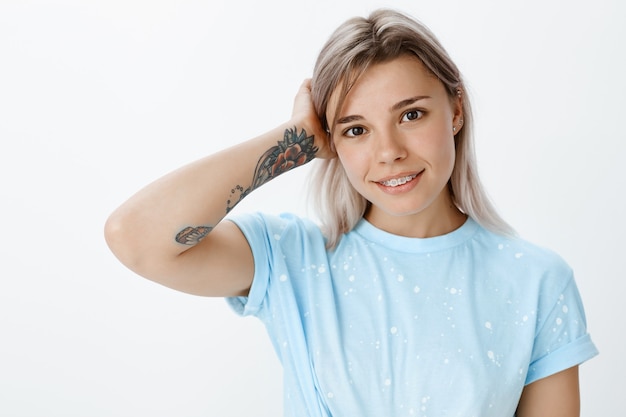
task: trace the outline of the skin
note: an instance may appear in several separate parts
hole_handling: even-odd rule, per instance
[[[369,68],[347,96],[342,109],[334,110],[332,96],[326,120],[333,120],[337,112],[337,123],[331,135],[337,154],[330,150],[328,137],[315,113],[311,98],[310,81],[305,81],[296,95],[292,117],[285,123],[257,137],[192,163],[164,176],[136,193],[110,215],[105,226],[105,238],[110,248],[123,264],[140,275],[176,290],[203,296],[239,296],[248,294],[254,274],[254,259],[245,237],[233,223],[221,220],[240,201],[257,188],[281,174],[304,164],[314,157],[321,158],[339,157],[353,186],[372,203],[365,217],[374,225],[384,230],[404,236],[427,237],[448,233],[463,224],[465,216],[453,205],[446,185],[454,163],[454,127],[461,128],[461,98],[447,96],[440,82],[425,71],[420,62],[413,58],[403,57]],[[573,367],[530,384],[523,389],[516,417],[579,417],[578,367]],[[381,186],[379,182],[418,173],[416,180],[395,188]]]
[[[327,135],[313,108],[310,90],[310,80],[306,80],[301,86],[295,99],[291,118],[281,125],[256,137],[186,165],[149,184],[132,196],[110,215],[105,224],[105,238],[110,249],[123,264],[139,275],[175,290],[202,296],[247,296],[254,274],[254,261],[247,241],[237,226],[228,221],[221,221],[236,204],[257,188],[281,174],[304,164],[314,157],[333,157],[328,147]]]
[[[580,403],[579,382],[578,365],[570,368],[534,382],[526,386],[523,391],[518,406],[516,417],[580,417]]]
[[[336,119],[333,110],[327,113],[328,120],[335,120],[333,139],[336,151],[353,187],[372,204],[365,216],[367,220],[379,228],[398,235],[424,238],[445,234],[461,226],[466,218],[453,204],[447,185],[454,167],[455,153],[453,126],[460,126],[462,122],[461,98],[450,99],[440,81],[429,73],[416,57],[403,56],[394,60],[373,66],[360,77],[346,97],[343,106]],[[416,176],[402,186],[391,187],[380,184],[387,180]]]

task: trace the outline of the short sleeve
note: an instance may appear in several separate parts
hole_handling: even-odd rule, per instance
[[[551,307],[544,307],[545,315],[541,314],[538,330],[535,337],[531,360],[525,384],[527,384],[577,365],[595,356],[598,352],[587,331],[586,322],[582,301],[574,279],[571,274],[564,289],[549,296],[553,299]]]
[[[270,256],[272,249],[268,238],[269,234],[267,225],[262,216],[258,214],[253,215],[242,215],[228,219],[237,225],[246,238],[251,249],[254,260],[254,265],[255,269],[252,284],[248,296],[230,297],[226,298],[226,301],[237,314],[244,316],[252,315],[257,316],[262,308],[269,283],[271,266],[270,263]]]

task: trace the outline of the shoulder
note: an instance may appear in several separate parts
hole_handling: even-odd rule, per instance
[[[557,252],[552,249],[530,241],[518,236],[504,236],[487,230],[479,226],[477,232],[474,237],[474,241],[480,245],[484,250],[496,255],[498,259],[515,261],[519,264],[549,270],[554,270],[564,272],[570,271],[570,267],[567,263]]]
[[[298,244],[296,242],[309,242],[324,243],[325,241],[319,226],[309,219],[290,213],[273,214],[258,212],[233,215],[227,218],[237,225],[251,244],[260,241],[264,241],[271,246],[278,245],[282,246]]]
[[[517,236],[513,237],[503,236],[480,227],[471,241],[474,259],[489,267],[490,271],[497,271],[500,277],[530,289],[531,287],[545,295],[561,291],[573,281],[573,271],[569,264],[554,250]]]

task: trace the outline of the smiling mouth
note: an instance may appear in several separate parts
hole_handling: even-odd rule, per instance
[[[379,183],[385,186],[390,187],[396,187],[405,184],[410,181],[414,179],[417,175],[418,174],[412,174],[414,175],[402,176],[404,177],[395,178],[385,181]]]

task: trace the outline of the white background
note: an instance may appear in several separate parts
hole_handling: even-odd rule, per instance
[[[589,329],[602,354],[581,367],[583,416],[615,416],[623,410],[624,342],[624,206],[625,175],[618,165],[626,151],[625,119],[626,81],[626,7],[620,0],[440,1],[262,1],[69,1],[0,0],[0,363],[0,417],[61,416],[279,416],[282,410],[280,369],[262,325],[256,319],[235,317],[222,300],[185,295],[139,278],[117,262],[104,243],[102,229],[107,215],[141,186],[183,164],[263,132],[288,118],[293,96],[303,78],[310,76],[316,54],[333,29],[348,17],[366,14],[376,7],[391,5],[418,17],[436,33],[464,73],[474,102],[480,173],[500,212],[527,238],[557,251],[573,266],[586,307]],[[237,210],[292,211],[306,215],[303,186],[308,168],[302,168],[253,193]]]

